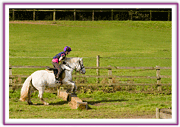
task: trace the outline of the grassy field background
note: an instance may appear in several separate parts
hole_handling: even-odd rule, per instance
[[[125,21],[101,21],[93,22],[89,21],[85,22],[81,21],[61,21],[55,23],[51,21],[47,22],[40,21],[38,22],[15,22],[10,23],[9,32],[10,30],[10,43],[9,47],[10,65],[21,65],[48,66],[52,66],[51,61],[53,56],[62,51],[65,46],[67,45],[71,46],[73,51],[71,53],[68,57],[84,57],[84,66],[96,66],[96,56],[99,55],[104,58],[100,58],[100,66],[105,66],[112,65],[110,66],[139,67],[154,67],[157,65],[163,67],[171,67],[171,22],[153,21],[155,22],[145,21],[147,22]],[[144,75],[149,76],[155,76],[157,72],[153,71],[144,71],[138,70],[134,71],[122,70],[113,70],[113,75],[125,75],[140,76]],[[13,69],[13,74],[29,75],[38,69]],[[162,70],[161,73],[163,75],[171,75],[171,70]],[[96,70],[87,70],[87,75],[96,75]],[[107,75],[107,70],[102,70],[100,75]],[[168,84],[172,81],[168,79],[166,79],[161,81]],[[95,79],[90,79],[87,83],[93,83]],[[47,58],[27,58],[29,57],[49,57]],[[106,57],[121,57],[120,59],[110,58],[112,59]],[[152,81],[145,80],[147,83]],[[159,59],[161,58],[170,58],[168,59]],[[18,58],[20,57],[27,57],[25,58]],[[156,82],[153,79],[152,82]]]
[[[107,65],[126,67],[154,67],[157,65],[163,67],[171,67],[171,55],[172,50],[171,33],[172,26],[171,22],[155,21],[152,22],[148,21],[145,22],[141,21],[93,21],[95,22],[87,21],[60,21],[56,22],[48,21],[12,21],[9,25],[9,65],[19,65],[23,66],[27,65],[42,66],[52,66],[51,61],[53,56],[62,51],[65,46],[70,46],[73,50],[68,57],[83,57],[84,65],[85,67],[92,66],[96,66],[96,56],[99,55],[104,58],[100,58],[100,66],[109,66]],[[70,118],[68,114],[73,113],[73,118],[151,118],[155,118],[155,107],[164,108],[171,107],[171,95],[155,94],[139,94],[126,92],[104,93],[101,91],[97,91],[90,94],[88,93],[79,93],[78,96],[86,101],[90,104],[91,110],[87,111],[71,110],[67,103],[61,100],[51,93],[45,93],[44,95],[46,100],[52,104],[46,107],[40,104],[31,106],[29,106],[25,103],[19,102],[19,94],[20,90],[14,91],[10,91],[10,102],[9,104],[10,118]],[[114,75],[141,76],[156,76],[156,70],[112,70]],[[13,69],[12,71],[13,75],[29,75],[35,71],[40,69]],[[156,79],[131,79],[135,83],[157,83]],[[171,70],[161,70],[161,75],[171,75]],[[96,70],[87,70],[86,75],[96,75]],[[33,102],[41,103],[37,97],[37,91],[34,94]],[[87,79],[87,84],[96,82],[95,78]],[[171,83],[171,79],[162,79],[161,83]],[[100,70],[100,75],[108,75],[107,70]],[[130,79],[115,79],[119,81],[126,81]],[[45,114],[41,114],[42,110],[46,110]],[[109,57],[121,57],[119,58],[107,58]],[[30,115],[32,111],[34,115]]]

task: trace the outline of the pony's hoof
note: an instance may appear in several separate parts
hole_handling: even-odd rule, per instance
[[[33,105],[33,103],[32,102],[28,102],[29,105]]]

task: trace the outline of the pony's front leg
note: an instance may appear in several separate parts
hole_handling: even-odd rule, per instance
[[[72,80],[71,85],[72,83],[71,92],[74,93],[77,91],[77,87],[73,81]]]
[[[42,87],[40,88],[39,89],[39,95],[38,96],[43,103],[45,105],[49,105],[49,103],[45,102],[43,98],[43,94],[45,89],[46,88]]]
[[[73,81],[65,81],[66,86],[67,85],[71,85],[71,93],[75,93],[77,89],[77,87]]]

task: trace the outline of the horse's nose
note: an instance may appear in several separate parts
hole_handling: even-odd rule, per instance
[[[82,74],[85,74],[86,72],[84,68],[82,71]]]

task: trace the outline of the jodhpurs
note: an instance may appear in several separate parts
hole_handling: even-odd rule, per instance
[[[60,64],[58,63],[52,62],[52,63],[54,67],[54,68],[58,69],[58,74],[57,72],[56,78],[59,78],[59,76],[62,70]]]

